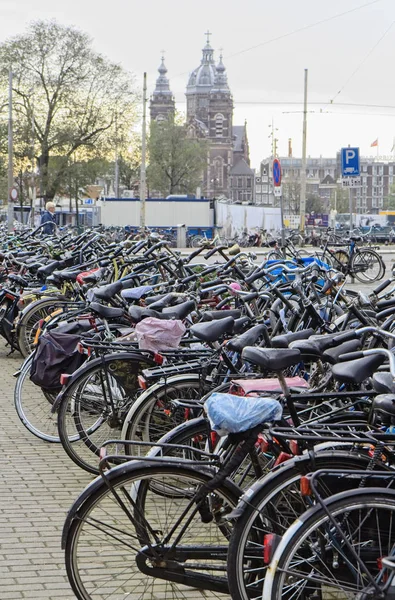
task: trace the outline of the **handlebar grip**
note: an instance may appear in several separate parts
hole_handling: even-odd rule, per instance
[[[260,278],[265,275],[265,270],[259,270],[257,271],[248,277],[244,279],[247,284],[253,283],[256,280]]]
[[[376,288],[373,291],[374,294],[377,295],[380,293],[387,287],[391,284],[392,280],[388,279],[383,282]]]
[[[360,351],[355,351],[357,352],[352,352],[343,354],[339,356],[339,360],[343,362],[344,361],[350,361],[359,359],[364,357],[364,353]]]
[[[195,257],[201,253],[203,249],[203,247],[202,247],[193,251],[187,258],[187,260],[188,262]]]
[[[155,244],[145,252],[144,252],[143,256],[147,257],[153,252],[157,249],[166,244],[168,243],[162,241]]]
[[[225,284],[224,283],[222,279],[218,279],[214,280],[202,283],[200,287],[202,288],[200,289],[205,289],[211,287],[221,285]]]
[[[214,266],[212,266],[205,269],[200,272],[199,275],[201,277],[214,272],[218,270],[218,265]]]
[[[140,265],[139,265],[134,268],[134,273],[137,273],[144,270],[156,265],[157,261],[153,260],[152,260]]]
[[[195,280],[199,277],[198,276],[197,274],[193,274],[180,280],[181,285],[182,284],[185,284]]]
[[[210,250],[204,255],[204,259],[206,260],[216,253],[219,249],[219,247],[215,247]]]
[[[356,339],[358,337],[355,331],[351,331],[347,331],[343,333],[341,333],[337,336],[333,340],[336,345],[340,345],[342,343]]]

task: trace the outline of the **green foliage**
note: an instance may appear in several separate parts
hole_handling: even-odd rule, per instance
[[[330,205],[331,210],[336,209],[338,213],[349,213],[349,189],[341,186],[337,186],[336,189],[332,190]]]
[[[85,164],[89,170],[95,161],[114,160],[114,144],[118,143],[118,150],[128,151],[131,143],[131,132],[137,118],[136,95],[133,90],[132,79],[119,65],[112,63],[92,49],[90,37],[74,28],[60,25],[55,22],[39,21],[31,24],[26,34],[17,36],[0,45],[0,110],[6,106],[8,73],[11,68],[14,74],[13,89],[15,156],[21,161],[39,167],[40,186],[45,198],[53,198],[64,186],[64,182],[74,171],[74,163]],[[4,143],[0,151],[5,152]]]
[[[310,213],[314,212],[319,214],[323,212],[323,203],[319,195],[312,193],[311,193],[307,195],[306,202],[306,213],[310,214]]]
[[[208,147],[205,141],[189,138],[185,126],[180,125],[176,117],[176,121],[152,122],[148,147],[149,151],[149,165],[147,171],[147,179],[150,190],[158,193],[165,197],[171,194],[193,194],[202,180],[202,174],[207,158]]]

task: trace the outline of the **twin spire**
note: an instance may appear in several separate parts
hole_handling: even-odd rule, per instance
[[[208,66],[210,65],[214,72],[214,80],[210,80],[213,86],[211,91],[230,93],[225,67],[223,63],[223,57],[221,52],[219,62],[215,67],[214,55],[214,51],[210,44],[210,38],[211,34],[208,30],[205,35],[207,35],[206,44],[202,51],[203,54],[201,62],[201,66]],[[172,94],[167,76],[167,69],[164,62],[164,57],[162,54],[161,63],[158,69],[159,75],[156,81],[156,86],[153,94],[154,96],[163,95],[167,95],[171,96]],[[199,68],[195,70],[190,79],[190,84],[192,78],[194,85],[199,85],[198,80],[196,83],[196,75],[193,79],[193,76]]]

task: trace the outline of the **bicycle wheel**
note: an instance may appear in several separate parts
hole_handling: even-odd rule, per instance
[[[46,299],[41,299],[29,305],[26,310],[21,316],[16,329],[17,341],[21,354],[25,358],[34,350],[34,340],[40,319],[44,319],[57,309],[61,308],[67,304],[67,301],[54,298],[44,298]]]
[[[196,235],[191,238],[190,239],[190,247],[194,248],[198,248],[201,246],[205,239],[204,237],[199,235]]]
[[[30,371],[33,357],[31,356],[23,365],[19,375],[17,379],[14,391],[14,403],[18,416],[23,424],[32,434],[41,439],[48,442],[60,442],[57,425],[57,416],[51,412],[52,406],[56,398],[57,392],[44,391],[38,386],[34,384],[30,380]]]
[[[352,274],[362,283],[377,281],[383,277],[385,272],[385,266],[379,254],[368,248],[359,249],[354,255],[351,264]]]
[[[173,383],[169,382],[153,386],[134,403],[126,419],[122,434],[123,438],[129,440],[156,441],[172,429],[190,417],[191,409],[175,409],[171,401],[180,399],[191,400],[200,398],[203,394],[204,385],[200,377],[182,379]]]
[[[181,463],[149,464],[141,462],[114,468],[107,476],[111,483],[111,489],[103,483],[94,482],[91,492],[83,503],[78,499],[73,510],[74,517],[66,533],[65,548],[67,576],[78,600],[119,600],[123,599],[144,600],[155,598],[166,600],[229,598],[225,573],[226,556],[231,526],[224,521],[224,517],[236,505],[239,491],[231,482],[226,482],[207,499],[205,506],[211,518],[203,521],[194,501],[195,494],[211,477],[211,472],[201,472]],[[122,500],[123,508],[117,498]]]
[[[393,554],[395,539],[395,491],[376,488],[354,490],[336,495],[326,501],[326,506],[331,515],[331,520],[320,505],[309,510],[288,529],[276,552],[272,562],[272,567],[267,574],[262,596],[267,600],[274,600],[296,598],[307,600],[315,598],[334,598],[343,600],[356,600],[385,597],[375,588],[374,583],[380,574],[381,558]],[[334,521],[340,528],[342,535],[334,528]]]
[[[87,369],[80,376],[65,392],[58,410],[58,428],[60,440],[66,452],[76,465],[92,473],[97,474],[100,450],[104,442],[110,439],[119,439],[122,426],[122,415],[128,403],[134,400],[133,392],[127,392],[118,379],[109,373],[99,364]],[[132,369],[133,362],[128,360],[127,364]],[[135,366],[138,371],[138,363]]]
[[[228,560],[228,577],[233,600],[262,600],[262,585],[269,565],[264,560],[264,551],[265,535],[274,533],[283,536],[290,525],[311,506],[311,499],[300,496],[300,478],[312,469],[317,470],[321,468],[365,470],[369,463],[369,457],[351,455],[345,452],[335,452],[323,451],[316,454],[313,464],[310,457],[306,456],[295,458],[285,463],[278,469],[262,478],[250,491],[246,496],[246,501],[240,500],[237,511],[241,511],[241,514],[235,523],[229,545]],[[326,496],[339,491],[339,484],[351,488],[355,486],[355,481],[343,479],[340,483],[338,479],[326,483]]]

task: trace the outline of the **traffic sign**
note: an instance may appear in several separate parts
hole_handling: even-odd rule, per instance
[[[281,185],[279,186],[275,186],[274,189],[274,196],[277,197],[281,197],[282,193],[282,187]]]
[[[12,201],[16,201],[18,198],[18,189],[16,187],[12,187],[9,192],[9,196]]]
[[[359,148],[352,148],[349,147],[341,149],[341,161],[342,177],[345,178],[352,177],[356,177],[360,176],[360,165]]]
[[[346,187],[350,188],[359,187],[361,186],[361,178],[359,177],[350,177],[346,178],[343,178],[342,181],[342,187]]]
[[[272,166],[273,172],[273,184],[275,188],[281,186],[281,181],[282,177],[281,166],[280,162],[278,159],[274,159],[273,162],[273,168]]]

